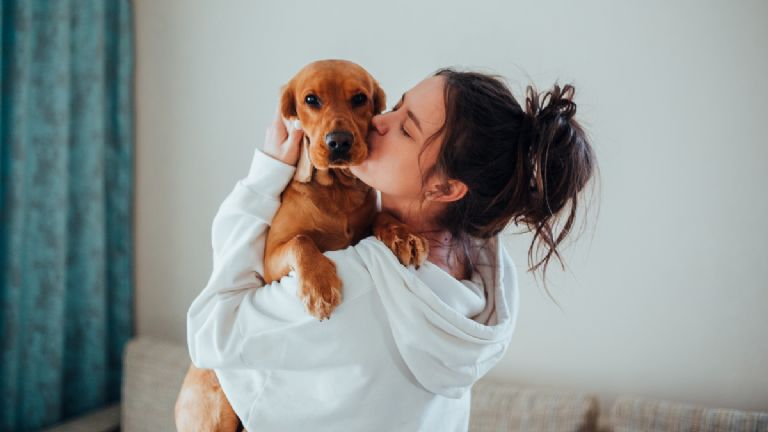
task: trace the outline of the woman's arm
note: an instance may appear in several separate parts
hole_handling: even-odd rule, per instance
[[[269,225],[280,204],[279,195],[293,176],[295,168],[270,157],[256,149],[248,176],[237,182],[234,189],[221,205],[214,219],[212,228],[213,270],[209,280],[204,289],[193,302],[187,314],[188,343],[192,360],[199,367],[221,367],[242,366],[239,356],[240,351],[238,329],[235,325],[237,321],[241,303],[261,304],[254,297],[265,284],[262,277],[265,243]],[[274,305],[273,319],[280,322],[264,322],[264,328],[271,328],[299,318],[311,319],[296,296],[287,296],[269,301]],[[274,313],[279,307],[279,315]],[[289,294],[284,289],[281,293]]]
[[[311,319],[296,295],[289,290],[257,289],[264,286],[264,251],[268,227],[280,205],[280,195],[294,175],[299,154],[302,131],[291,126],[287,127],[277,112],[275,118],[266,133],[264,150],[256,150],[247,176],[236,184],[234,189],[221,205],[214,219],[212,228],[213,270],[208,283],[191,305],[187,315],[187,336],[191,358],[197,367],[232,367],[244,366],[241,357],[243,338],[239,337],[238,314],[245,310],[240,306],[245,302],[259,310],[258,305],[269,304],[271,309],[262,311],[262,322],[254,323],[258,328],[271,329],[303,319]],[[263,299],[266,295],[274,298]]]
[[[308,313],[298,294],[298,281],[294,273],[265,285],[262,276],[267,229],[280,204],[279,197],[282,190],[292,177],[295,168],[276,160],[257,150],[248,176],[236,184],[234,189],[221,205],[213,221],[213,242],[214,268],[206,287],[193,302],[187,314],[187,334],[190,356],[196,367],[210,369],[253,368],[259,369],[280,368],[308,368],[335,362],[339,355],[326,341],[333,340],[334,326],[342,325],[343,315],[352,320],[352,314],[338,314],[342,309],[372,289],[370,276],[352,248],[324,253],[330,258],[343,264],[337,266],[339,276],[344,282],[344,303],[337,308],[333,325],[325,321],[317,328],[319,321]],[[287,354],[301,352],[297,347],[312,352],[312,356],[292,356]],[[308,331],[323,335],[307,339]]]

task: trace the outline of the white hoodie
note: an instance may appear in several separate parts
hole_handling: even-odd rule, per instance
[[[427,260],[417,271],[414,266],[403,267],[391,251],[373,236],[345,249],[324,253],[335,262],[343,287],[343,300],[327,321],[321,322],[309,315],[297,294],[297,278],[294,272],[266,286],[263,282],[263,255],[268,227],[280,204],[280,194],[292,178],[295,168],[256,150],[248,176],[238,182],[215,216],[212,232],[214,266],[210,280],[187,312],[188,346],[194,365],[215,370],[226,396],[247,429],[256,432],[281,431],[464,431],[468,430],[471,386],[501,359],[507,349],[517,317],[518,303],[516,268],[496,237],[484,243],[476,239],[472,251],[476,269],[471,280],[457,280]]]

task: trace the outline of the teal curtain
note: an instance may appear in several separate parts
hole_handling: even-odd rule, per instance
[[[117,0],[0,0],[2,99],[0,115],[0,341],[0,431],[36,430],[119,400],[123,348],[133,332],[132,220],[133,188],[133,34],[130,2]]]

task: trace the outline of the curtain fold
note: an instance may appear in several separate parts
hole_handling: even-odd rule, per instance
[[[130,2],[120,0],[2,0],[0,29],[2,89],[0,122],[0,360],[0,430],[35,430],[119,400],[123,347],[133,332],[132,217],[133,195],[133,28]]]

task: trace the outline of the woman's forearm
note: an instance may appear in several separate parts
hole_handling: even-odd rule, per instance
[[[187,318],[188,343],[192,360],[198,367],[217,367],[236,366],[240,363],[237,322],[237,315],[241,304],[249,293],[264,285],[263,278],[264,249],[268,227],[280,204],[280,194],[295,173],[295,167],[276,160],[257,150],[247,177],[239,181],[220,207],[214,219],[212,228],[213,270],[209,281],[190,307]]]

